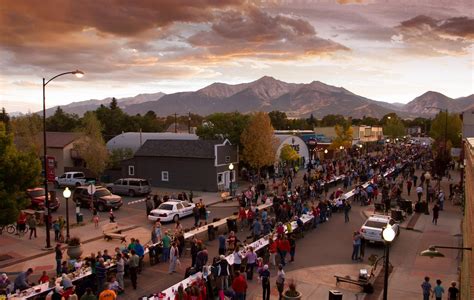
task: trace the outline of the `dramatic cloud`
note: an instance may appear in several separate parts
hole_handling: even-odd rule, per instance
[[[287,60],[310,55],[322,55],[339,50],[348,50],[347,48],[335,42],[318,37],[314,28],[310,23],[302,19],[290,17],[280,14],[273,16],[255,7],[247,7],[247,9],[239,11],[231,10],[223,14],[212,24],[210,29],[193,34],[188,40],[193,46],[205,49],[209,57],[255,57]]]
[[[392,41],[397,44],[403,44],[407,50],[418,54],[433,55],[465,55],[474,40],[474,19],[466,17],[455,17],[443,19],[437,19],[424,15],[420,15],[405,21],[395,28],[397,34],[392,37]]]
[[[336,1],[340,4],[361,4],[369,2],[372,2],[369,0],[338,0]]]

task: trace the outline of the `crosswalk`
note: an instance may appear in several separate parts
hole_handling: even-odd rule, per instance
[[[146,200],[146,198],[142,198],[144,199],[140,199],[128,202],[127,205],[129,205],[145,202]]]

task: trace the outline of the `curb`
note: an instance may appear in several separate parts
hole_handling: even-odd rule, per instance
[[[5,263],[6,264],[0,264],[0,268],[4,268],[20,263],[33,259],[34,259],[54,253],[54,250],[48,250],[28,257],[23,257],[19,259]],[[94,241],[99,240],[103,238],[103,235],[95,237],[89,239],[82,242],[84,244]],[[130,225],[132,226],[127,226],[120,230],[122,231],[126,231],[134,229],[140,227],[136,225]],[[66,249],[67,247],[68,246],[64,245],[60,247],[63,249]],[[9,274],[15,274],[15,272],[13,272]]]

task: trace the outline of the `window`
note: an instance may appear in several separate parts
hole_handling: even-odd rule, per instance
[[[177,209],[183,209],[183,205],[179,203],[178,205],[177,203]]]
[[[128,167],[128,175],[133,176],[135,175],[135,170],[134,166],[130,165]]]
[[[218,173],[217,176],[217,183],[219,184],[223,184],[224,182],[224,178],[223,173]]]
[[[161,174],[161,180],[164,181],[169,181],[169,175],[168,171],[162,171]]]
[[[114,181],[114,185],[121,185],[122,184],[122,180],[120,179],[118,180],[115,182]]]
[[[136,180],[130,180],[129,183],[130,186],[140,186],[140,181]]]
[[[230,156],[225,156],[225,163],[229,163],[230,161]]]

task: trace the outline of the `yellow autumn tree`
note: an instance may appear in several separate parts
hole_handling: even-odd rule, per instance
[[[346,124],[342,125],[336,125],[335,128],[336,137],[334,138],[330,147],[330,148],[334,150],[339,149],[341,145],[342,146],[346,149],[350,148],[352,146],[353,134],[353,130],[350,124]]]
[[[281,149],[280,155],[280,159],[285,162],[291,162],[296,161],[300,159],[300,157],[298,153],[291,145],[285,144]]]
[[[240,139],[243,146],[242,157],[243,161],[249,164],[253,168],[254,168],[260,172],[261,168],[267,166],[272,165],[275,161],[277,140],[274,135],[274,129],[269,118],[268,114],[262,112],[258,112],[253,114],[249,123],[242,133]]]

